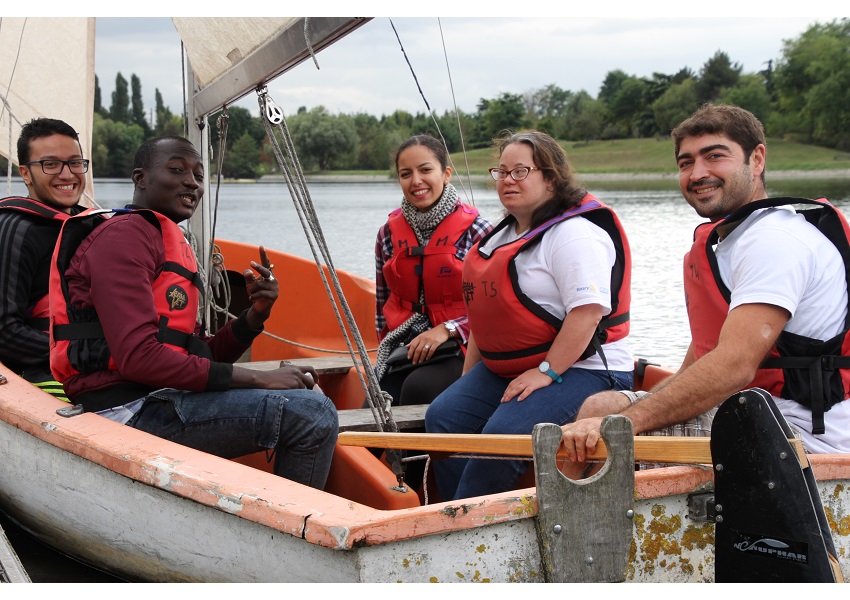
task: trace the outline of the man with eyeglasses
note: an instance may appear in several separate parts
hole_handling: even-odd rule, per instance
[[[178,224],[192,217],[204,194],[204,166],[199,152],[186,138],[170,136],[146,140],[135,154],[132,176],[134,187],[132,205],[100,223],[92,212],[69,220],[63,228],[51,266],[52,371],[81,410],[226,459],[268,450],[274,457],[275,474],[321,490],[327,481],[338,433],[338,413],[331,400],[315,388],[319,377],[314,368],[285,365],[269,371],[256,371],[235,364],[262,332],[280,291],[265,249],[259,246],[260,259],[243,272],[249,306],[211,336],[204,335],[197,319],[203,288],[194,253]]]
[[[0,200],[0,287],[3,291],[0,301],[0,359],[7,367],[31,382],[64,401],[68,401],[60,384],[54,380],[49,368],[48,303],[47,296],[50,261],[63,221],[85,209],[78,203],[84,190],[89,161],[84,159],[77,131],[62,120],[38,118],[24,124],[17,142],[18,170],[28,190],[28,197],[8,197]]]

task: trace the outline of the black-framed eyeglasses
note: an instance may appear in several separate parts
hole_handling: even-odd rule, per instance
[[[509,171],[499,168],[492,168],[488,170],[492,178],[497,181],[506,179],[509,174],[514,181],[521,181],[528,177],[531,171],[540,169],[536,167],[519,167]]]
[[[70,172],[76,174],[83,174],[88,171],[90,160],[86,159],[73,159],[65,161],[52,159],[46,159],[38,161],[33,161],[24,163],[27,167],[39,163],[44,174],[52,175],[61,173],[66,165]]]

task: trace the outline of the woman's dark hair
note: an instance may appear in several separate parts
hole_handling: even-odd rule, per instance
[[[439,140],[430,135],[424,134],[419,134],[411,137],[401,144],[395,153],[393,161],[397,172],[398,170],[398,162],[401,152],[412,146],[421,145],[431,150],[438,160],[444,172],[448,165],[448,153],[443,143]]]
[[[553,187],[553,195],[551,199],[536,209],[532,216],[531,225],[532,229],[573,207],[577,206],[586,195],[586,190],[576,185],[572,170],[565,152],[555,139],[543,132],[532,130],[516,133],[506,132],[503,137],[495,139],[493,143],[499,158],[509,145],[519,143],[528,145],[532,150],[534,165],[541,170],[543,177]]]

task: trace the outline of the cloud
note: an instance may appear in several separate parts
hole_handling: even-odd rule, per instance
[[[426,110],[405,55],[431,108],[440,114],[456,105],[463,111],[473,112],[481,98],[493,98],[504,92],[520,94],[552,84],[571,91],[585,90],[595,97],[607,73],[618,68],[631,75],[651,77],[654,72],[672,74],[687,66],[696,73],[717,50],[723,50],[747,72],[755,72],[781,56],[783,40],[798,37],[813,21],[827,22],[831,17],[605,18],[601,17],[493,18],[377,17],[335,44],[317,54],[319,70],[308,60],[268,86],[273,99],[290,115],[303,105],[309,108],[320,105],[335,113],[391,114],[396,108],[418,113]],[[108,107],[118,70],[128,79],[133,72],[141,78],[145,107],[153,109],[154,88],[158,88],[174,113],[182,108],[180,41],[169,18],[99,18],[97,28],[96,67],[105,103]],[[253,94],[238,104],[256,114],[258,106]]]

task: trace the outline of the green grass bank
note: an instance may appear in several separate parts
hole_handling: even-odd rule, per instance
[[[657,138],[582,142],[560,141],[577,175],[613,174],[635,174],[654,175],[662,177],[675,176],[677,171],[675,164],[672,140]],[[767,144],[768,150],[768,172],[791,171],[817,171],[850,170],[850,153],[779,139],[769,139]],[[451,158],[457,172],[466,173],[468,163],[469,172],[474,176],[486,176],[487,169],[496,165],[497,161],[491,148],[468,150],[465,158],[463,153],[452,153]],[[380,171],[327,171],[322,173],[314,172],[310,175],[352,175],[391,176],[392,172]]]

